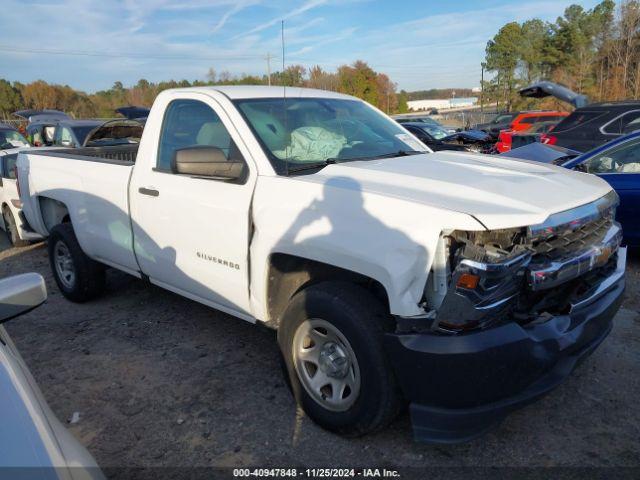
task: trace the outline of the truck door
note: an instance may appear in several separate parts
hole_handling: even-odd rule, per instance
[[[257,172],[238,147],[240,140],[237,132],[220,106],[214,99],[204,95],[196,96],[192,92],[189,98],[174,98],[167,102],[160,130],[145,132],[157,136],[157,151],[141,150],[138,155],[138,163],[132,176],[130,191],[135,250],[141,270],[152,282],[200,302],[249,318],[248,249],[250,230],[250,206]],[[228,160],[244,160],[247,175],[241,180],[230,181],[219,178],[176,173],[171,163],[178,149],[207,146],[220,148]],[[139,159],[141,155],[148,155],[153,161]]]

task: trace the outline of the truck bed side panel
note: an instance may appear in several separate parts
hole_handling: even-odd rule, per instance
[[[51,226],[43,216],[42,205],[50,199],[56,200],[65,205],[79,242],[85,253],[95,259],[131,271],[139,271],[132,247],[132,234],[128,204],[128,185],[133,166],[132,162],[105,161],[77,156],[65,156],[62,152],[36,154],[24,154],[19,163],[21,187],[24,179],[28,178],[28,184],[21,196],[30,203],[25,212],[30,223],[44,235]]]

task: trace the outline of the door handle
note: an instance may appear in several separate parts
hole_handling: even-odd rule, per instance
[[[141,187],[138,189],[139,193],[150,196],[154,197],[158,197],[159,195],[159,191],[154,189],[144,188],[146,187]]]

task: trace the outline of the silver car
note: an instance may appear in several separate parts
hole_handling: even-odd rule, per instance
[[[47,404],[35,381],[4,328],[1,324],[38,306],[46,300],[47,294],[44,279],[37,273],[28,273],[0,280],[0,408],[2,423],[0,430],[0,476],[6,478],[71,479],[104,479],[103,474],[90,454],[58,420]]]

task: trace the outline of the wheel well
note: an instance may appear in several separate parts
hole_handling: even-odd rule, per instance
[[[2,225],[5,225],[5,220],[4,216],[6,211],[9,211],[10,213],[10,209],[7,203],[5,202],[4,202],[1,207],[0,213],[1,215],[0,222],[2,222]]]
[[[267,292],[268,312],[267,325],[277,328],[281,316],[293,295],[302,289],[310,285],[325,281],[338,281],[354,283],[362,286],[371,292],[389,312],[389,303],[386,290],[380,282],[367,276],[332,265],[287,254],[278,253],[271,255],[270,259]]]
[[[46,197],[39,197],[40,210],[45,227],[49,232],[55,225],[70,222],[70,218],[68,210],[65,204],[57,200]]]

